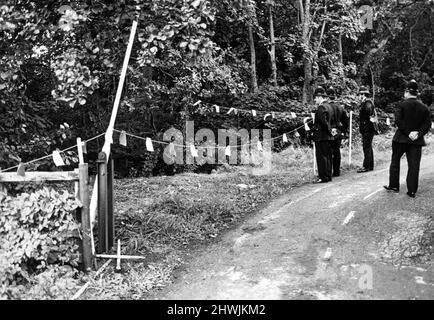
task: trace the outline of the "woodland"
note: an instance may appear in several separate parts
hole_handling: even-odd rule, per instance
[[[95,179],[97,157],[102,148],[116,98],[132,27],[137,24],[112,139],[111,155],[114,160],[116,225],[116,238],[122,242],[123,253],[147,256],[147,264],[131,264],[123,275],[112,272],[104,283],[93,284],[87,298],[108,299],[142,299],[145,293],[166,283],[180,262],[180,252],[190,244],[212,239],[270,201],[311,179],[313,160],[309,135],[305,130],[303,117],[314,111],[313,93],[316,86],[333,87],[346,110],[354,112],[354,143],[361,142],[357,131],[360,86],[369,87],[378,112],[388,123],[380,123],[381,134],[376,139],[376,161],[389,161],[393,113],[396,105],[403,98],[405,85],[413,79],[418,82],[421,100],[434,112],[434,0],[380,0],[376,1],[330,0],[71,0],[60,1],[0,0],[0,171],[19,177],[29,172],[72,171],[79,165],[77,137],[87,142],[83,151],[91,179]],[[68,299],[90,278],[87,273],[78,273],[83,224],[77,212],[84,212],[85,206],[70,185],[30,184],[5,184],[0,185],[0,299]],[[164,160],[164,144],[149,145],[149,140],[165,142],[165,132],[174,128],[185,134],[187,121],[194,121],[194,129],[272,129],[275,171],[263,176],[247,175],[244,167],[215,164],[167,164]],[[345,138],[342,157],[352,157]],[[232,175],[212,175],[228,168],[236,170]],[[354,148],[354,162],[361,162],[360,148]],[[120,142],[123,132],[129,132],[128,141]],[[354,170],[354,164],[345,164],[345,170]],[[295,133],[284,139],[279,138],[287,132]],[[119,282],[124,275],[130,280]]]
[[[187,120],[195,121],[195,128],[271,128],[275,136],[297,126],[297,122],[278,118],[271,121],[242,116],[233,117],[209,111],[209,106],[236,107],[245,109],[304,112],[312,109],[312,92],[317,85],[334,87],[349,109],[357,109],[355,97],[361,85],[370,87],[378,109],[390,113],[402,97],[405,83],[412,79],[419,81],[422,100],[432,108],[434,89],[434,25],[434,2],[393,0],[374,1],[254,0],[185,0],[57,1],[3,0],[0,9],[0,168],[4,169],[51,153],[74,144],[76,137],[90,138],[104,132],[109,121],[132,22],[136,20],[138,25],[115,129],[162,141],[162,133],[172,127],[183,129]],[[128,148],[114,144],[113,156],[116,160],[116,172],[121,176],[148,176],[198,169],[185,166],[168,170],[161,158],[162,150],[149,154],[141,141],[129,141]],[[88,145],[88,160],[95,160],[103,141],[97,140]],[[32,164],[27,171],[53,168],[52,160]],[[72,165],[77,161],[76,154],[72,151],[64,154],[65,162]],[[274,145],[275,150],[280,150],[282,145]]]

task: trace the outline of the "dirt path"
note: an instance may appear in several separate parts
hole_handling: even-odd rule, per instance
[[[401,182],[401,194],[387,193],[382,186],[388,181],[388,170],[386,165],[368,174],[351,174],[335,179],[332,184],[320,185],[308,185],[291,191],[238,228],[226,234],[216,243],[198,252],[176,282],[155,295],[153,299],[195,300],[256,299],[434,299],[434,260],[430,260],[428,252],[434,250],[424,245],[434,238],[434,234],[426,232],[431,226],[434,203],[434,155],[424,155],[422,162],[420,188],[416,199],[409,198],[405,193],[406,160],[402,161]]]

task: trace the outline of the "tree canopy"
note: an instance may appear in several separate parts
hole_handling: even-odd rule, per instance
[[[405,82],[414,78],[421,84],[423,100],[429,105],[433,103],[434,75],[433,35],[434,1],[420,1],[386,0],[382,1],[252,0],[134,0],[104,1],[100,0],[58,1],[4,0],[0,6],[0,113],[0,167],[4,168],[46,154],[69,143],[74,136],[90,137],[105,131],[108,122],[132,22],[138,20],[138,29],[128,70],[117,127],[139,134],[145,133],[158,138],[169,126],[181,127],[186,120],[195,118],[202,124],[215,128],[232,126],[235,120],[216,116],[206,118],[194,115],[198,108],[194,103],[199,100],[226,106],[240,105],[265,110],[283,110],[295,107],[307,110],[311,102],[313,86],[320,84],[335,86],[341,94],[353,94],[361,84],[374,87],[379,108],[390,109],[400,99]],[[365,5],[372,9],[372,28],[361,18],[371,18],[360,10]],[[137,151],[136,157],[143,157],[143,153]],[[250,126],[264,125],[256,122]]]

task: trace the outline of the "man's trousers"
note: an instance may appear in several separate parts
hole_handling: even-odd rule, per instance
[[[367,169],[368,170],[373,170],[374,168],[374,157],[372,145],[373,141],[374,133],[364,133],[366,134],[362,134],[362,138],[363,150],[364,155],[363,168]]]
[[[332,172],[334,176],[338,176],[340,175],[341,155],[341,146],[342,140],[340,139],[336,139],[338,140],[334,140],[330,141],[331,150],[331,154],[332,160],[331,159],[332,167]]]
[[[318,169],[318,177],[323,180],[326,181],[331,181],[332,179],[331,174],[332,176],[331,170],[332,172],[331,159],[331,154],[330,141],[326,140],[327,141],[319,141],[315,142],[316,150],[316,158]]]
[[[416,193],[418,189],[419,175],[421,158],[422,154],[422,146],[410,144],[394,142],[392,144],[392,156],[390,168],[389,183],[389,187],[399,189],[400,185],[399,181],[400,177],[400,166],[401,158],[405,152],[408,164],[407,180],[406,180],[408,192],[412,193]]]

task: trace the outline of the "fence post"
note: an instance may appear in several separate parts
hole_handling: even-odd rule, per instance
[[[312,141],[313,145],[313,150],[312,148],[313,154],[313,168],[314,176],[316,176],[317,172],[317,168],[316,151],[316,146],[315,141]],[[315,124],[315,113],[311,113],[312,121],[313,124]]]
[[[351,166],[352,162],[352,140],[353,122],[353,111],[350,111],[350,121],[349,138],[349,166]]]
[[[107,156],[104,152],[100,152],[98,156],[97,164],[98,168],[98,177],[97,175],[98,183],[98,240],[99,240],[98,247],[98,253],[108,252],[108,226],[107,222],[108,210],[107,187],[107,162],[106,160]]]
[[[83,235],[82,250],[83,263],[84,271],[87,272],[92,268],[91,230],[89,206],[89,200],[90,202],[89,193],[88,165],[89,164],[79,164],[79,188],[80,200],[82,204],[81,213],[82,235]]]
[[[317,170],[316,153],[316,146],[314,141],[313,144],[313,149],[312,147],[313,155],[313,168],[314,176],[316,176]]]
[[[115,234],[114,227],[113,202],[113,190],[114,168],[114,160],[111,156],[108,161],[107,174],[107,211],[108,215],[107,217],[107,221],[108,235],[107,233],[108,241],[108,250],[112,249],[114,245],[114,238]]]

